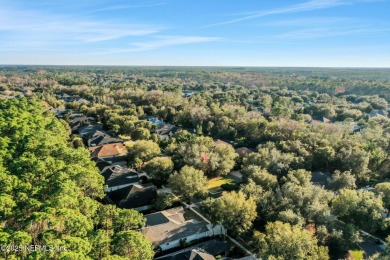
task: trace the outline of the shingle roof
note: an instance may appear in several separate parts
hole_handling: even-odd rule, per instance
[[[312,172],[311,180],[312,182],[325,187],[328,185],[328,180],[331,177],[329,173],[317,172]]]
[[[172,241],[178,240],[187,237],[191,235],[202,233],[209,231],[209,229],[206,222],[199,222],[185,221],[184,216],[184,211],[182,207],[172,209],[159,212],[160,214],[155,213],[150,215],[146,215],[147,223],[155,225],[148,225],[141,229],[141,233],[143,233],[149,241],[151,241],[155,246]],[[167,218],[169,221],[165,222]]]
[[[134,170],[126,167],[122,167],[117,165],[112,165],[114,166],[108,166],[100,173],[104,176],[105,180],[105,184],[109,187],[133,183],[137,183],[140,179],[138,176],[138,173]]]
[[[153,185],[132,185],[132,186],[126,197],[120,201],[117,205],[122,208],[136,208],[148,205],[152,205],[155,201],[157,198],[157,190],[155,186]]]
[[[101,157],[105,157],[114,156],[123,155],[127,154],[127,148],[121,143],[113,143],[111,144],[106,144],[99,146],[90,147],[88,148],[92,153],[91,152],[91,157],[96,157],[100,158]]]
[[[162,212],[158,212],[156,213],[150,214],[146,216],[146,225],[149,226],[153,226],[168,223],[170,221]]]
[[[233,147],[233,145],[229,143],[219,139],[215,139],[217,140],[214,140],[214,144],[217,145],[227,145],[228,146]]]
[[[104,133],[103,135],[99,135],[95,137],[90,138],[88,141],[88,146],[98,146],[106,144],[123,142],[123,140],[121,139],[116,138],[112,137],[109,135]],[[101,133],[100,131],[99,133]]]
[[[92,117],[81,116],[77,116],[73,118],[70,123],[71,126],[75,125],[80,122],[91,122],[89,123],[95,122],[96,124],[96,120]]]
[[[127,166],[127,162],[125,156],[119,156],[119,157],[101,158],[93,157],[90,159],[96,162],[96,166],[98,167],[100,172],[104,170],[104,168],[108,166],[112,166],[117,165],[125,167]]]
[[[79,135],[82,137],[86,136],[97,131],[99,131],[103,129],[103,126],[101,124],[98,124],[94,125],[87,125],[80,128],[78,130]]]
[[[244,157],[249,154],[254,152],[250,149],[246,147],[240,147],[242,148],[238,148],[234,151],[238,154],[239,154],[240,157]]]
[[[163,135],[172,133],[172,134],[179,130],[180,128],[174,125],[170,124],[166,124],[164,125],[160,128],[155,130],[156,133],[160,135]]]
[[[219,255],[223,255],[229,248],[228,242],[224,241],[219,241],[214,239],[196,245],[191,247],[180,250],[164,256],[155,258],[157,260],[186,260],[190,259],[192,253],[195,253],[192,255],[200,255],[200,257],[204,257],[203,259],[214,259],[216,258],[211,258],[213,256]],[[208,256],[209,258],[204,258]]]

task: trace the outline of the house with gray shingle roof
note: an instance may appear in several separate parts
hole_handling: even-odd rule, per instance
[[[142,228],[141,232],[156,248],[160,248],[163,251],[178,247],[183,243],[188,243],[192,241],[204,238],[211,237],[215,235],[219,235],[226,232],[221,225],[213,225],[204,221],[190,220],[186,220],[184,217],[184,207],[177,207],[147,215],[145,215],[146,220],[146,227]]]

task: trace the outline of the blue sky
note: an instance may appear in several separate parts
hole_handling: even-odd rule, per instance
[[[115,1],[89,0],[33,0],[0,0],[0,64],[113,65],[236,66],[305,66],[328,67],[390,67],[390,1],[382,0],[305,0],[295,1],[267,0],[195,0],[126,0]]]

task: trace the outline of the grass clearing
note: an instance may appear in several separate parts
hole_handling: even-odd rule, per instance
[[[218,177],[208,180],[207,189],[210,189],[208,190],[219,187],[222,185],[227,184],[233,184],[236,182],[230,178],[226,177]]]
[[[350,258],[350,259],[357,260],[364,260],[364,251],[363,251],[359,249],[352,249],[354,250],[350,250],[348,251]]]

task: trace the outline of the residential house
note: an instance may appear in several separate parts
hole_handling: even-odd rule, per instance
[[[355,134],[361,132],[359,133],[363,133],[363,131],[364,131],[362,126],[357,125],[353,125],[352,128],[353,133]]]
[[[311,181],[316,184],[326,188],[328,187],[329,181],[331,177],[330,173],[318,172],[312,172]]]
[[[233,147],[233,145],[229,143],[219,139],[215,139],[217,140],[214,140],[214,144],[217,145],[224,145],[228,146]]]
[[[143,216],[146,218],[146,227],[142,228],[141,231],[149,241],[151,241],[156,248],[159,248],[163,251],[178,247],[184,243],[189,243],[192,241],[217,235],[224,234],[225,232],[224,228],[220,225],[213,225],[203,221],[187,220],[184,217],[184,207],[177,207]]]
[[[81,98],[76,101],[80,104],[88,104],[91,102],[83,98]]]
[[[70,126],[72,127],[77,124],[81,122],[88,123],[88,124],[92,124],[92,122],[96,123],[95,119],[92,117],[80,116],[76,116],[71,119]]]
[[[116,165],[108,165],[110,166],[106,166],[101,172],[101,175],[104,176],[107,187],[105,190],[107,192],[111,192],[111,191],[119,189],[136,184],[140,184],[140,179],[138,173],[133,169]]]
[[[124,141],[121,139],[115,138],[105,133],[104,133],[97,136],[90,138],[87,142],[87,143],[89,147],[94,146],[100,146],[106,144],[116,143],[120,143]],[[101,131],[100,133],[102,133]],[[95,133],[96,135],[96,132]]]
[[[99,146],[97,146],[89,147],[88,150],[91,151],[91,158],[95,157],[100,158],[105,158],[109,163],[111,158],[120,157],[125,157],[126,154],[127,156],[127,148],[121,143],[112,143],[110,144],[106,144]]]
[[[245,157],[251,153],[255,152],[250,149],[246,147],[241,147],[236,149],[235,148],[235,152],[238,154],[240,158],[244,158]]]
[[[66,101],[64,100],[70,97],[68,94],[64,93],[61,93],[57,95],[57,98],[61,100],[62,100]]]
[[[170,254],[154,258],[157,260],[199,260],[197,259],[206,260],[213,260],[217,259],[213,256],[224,256],[229,249],[229,244],[225,241],[221,241],[213,239],[196,245],[194,246],[170,253]]]
[[[110,166],[119,166],[126,167],[127,165],[127,163],[126,158],[122,157],[114,157],[106,159],[95,157],[94,157],[90,159],[94,161],[95,161],[98,168],[101,173],[103,171],[105,167]]]
[[[201,249],[195,248],[195,249],[183,251],[177,254],[172,254],[169,256],[163,258],[159,258],[157,259],[174,260],[215,260],[216,258],[212,255]]]
[[[165,125],[165,122],[164,121],[159,119],[158,117],[150,116],[146,118],[147,121],[153,123],[151,124],[157,128],[159,128]]]
[[[92,117],[80,116],[78,116],[71,119],[70,126],[73,133],[75,133],[82,127],[86,125],[94,125],[96,124],[96,120]]]
[[[166,124],[161,127],[155,130],[154,132],[162,137],[162,139],[165,139],[172,136],[175,133],[180,130],[180,128],[174,125],[170,124]]]
[[[194,93],[192,92],[183,92],[182,95],[182,97],[186,98],[189,97],[193,96]]]
[[[57,116],[56,117],[60,118],[64,118],[63,117],[68,111],[64,108],[66,107],[60,106],[62,107],[52,108],[48,109]]]
[[[100,124],[97,124],[93,125],[86,125],[78,129],[78,133],[82,139],[83,138],[85,141],[92,137],[92,135],[96,133],[98,131],[102,131],[103,127],[104,126]]]
[[[110,191],[106,193],[106,201],[111,204],[114,204],[121,208],[133,209],[140,212],[145,211],[152,208],[152,204],[153,205],[157,198],[157,189],[154,185],[150,184],[135,184]]]
[[[75,119],[73,118],[78,117],[84,116],[84,114],[78,111],[73,111],[72,113],[67,116],[71,119]]]
[[[372,118],[381,117],[385,117],[385,112],[382,110],[375,110],[368,114],[367,115],[369,119]]]

